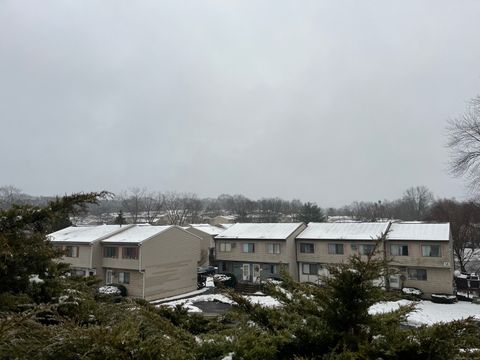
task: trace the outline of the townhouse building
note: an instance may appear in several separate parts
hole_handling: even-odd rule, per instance
[[[313,282],[321,285],[323,276],[328,276],[328,266],[333,264],[346,263],[352,255],[356,254],[365,257],[375,249],[376,244],[376,240],[388,231],[390,224],[389,222],[374,222],[368,223],[354,222],[346,223],[309,223],[305,230],[296,237],[296,248],[299,271],[299,280],[305,282]],[[383,253],[383,244],[378,244],[378,254]]]
[[[386,259],[394,274],[389,277],[389,286],[394,289],[400,289],[404,287],[414,287],[422,290],[425,295],[429,296],[433,293],[441,293],[452,294],[454,290],[453,285],[453,261],[452,240],[449,223],[438,224],[395,222],[380,222],[376,223],[309,223],[305,231],[297,237],[297,256],[299,264],[300,281],[307,281],[321,284],[323,276],[328,276],[328,265],[347,262],[350,256],[355,254],[365,256],[372,252],[377,245],[377,256]],[[383,234],[387,234],[385,240],[377,243]]]
[[[434,293],[443,293],[452,294],[454,290],[453,281],[454,262],[453,257],[453,241],[448,223],[437,224],[417,223],[392,223],[388,236],[386,254],[390,264],[398,273],[393,279],[398,281],[398,287],[415,287],[420,289],[427,295]]]
[[[305,229],[306,225],[302,223],[236,223],[215,237],[215,251],[219,272],[233,273],[239,282],[258,283],[267,278],[279,276],[281,268],[285,269],[294,279],[298,280],[297,262],[295,251],[295,237]]]
[[[358,255],[364,259],[376,249],[375,256],[386,260],[394,274],[389,277],[389,286],[394,289],[409,287],[419,288],[427,297],[433,293],[453,294],[453,261],[452,240],[449,223],[439,224],[396,222],[380,222],[310,223],[306,226],[302,224],[236,224],[215,238],[217,259],[220,272],[232,272],[240,282],[258,282],[265,278],[277,275],[279,266],[285,266],[292,277],[302,282],[311,282],[321,285],[324,278],[329,275],[328,267],[336,264],[347,263],[352,255]],[[384,283],[384,279],[379,279],[379,284]],[[377,241],[386,234],[382,241]]]
[[[72,266],[72,272],[77,275],[95,275],[101,278],[104,284],[119,283],[125,286],[130,296],[151,300],[172,296],[192,291],[197,289],[197,262],[200,256],[200,238],[178,226],[127,225],[122,227],[115,225],[103,225],[91,227],[70,227],[49,235],[54,246],[60,246],[66,250],[66,254],[61,260],[68,263]]]
[[[62,262],[69,263],[71,267],[71,271],[72,275],[81,276],[97,276],[104,280],[104,273],[102,269],[102,257],[101,240],[122,231],[123,231],[134,225],[98,225],[96,226],[71,226],[48,235],[50,240],[56,247],[65,251],[65,255],[61,259]]]

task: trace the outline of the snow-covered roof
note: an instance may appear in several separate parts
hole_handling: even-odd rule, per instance
[[[428,241],[426,240],[435,241],[449,241],[450,237],[450,223],[445,223],[431,224],[414,222],[416,223],[392,223],[388,237],[389,240],[415,240]]]
[[[238,223],[233,225],[220,234],[216,236],[216,239],[266,239],[285,239],[289,236],[303,224],[301,223]]]
[[[148,239],[161,233],[168,229],[174,227],[173,225],[161,226],[142,225],[135,225],[129,228],[124,231],[109,237],[102,240],[102,243],[141,243]]]
[[[190,224],[190,227],[208,234],[214,236],[219,234],[223,232],[225,230],[224,229],[213,225],[207,224]]]
[[[61,242],[84,243],[91,243],[113,234],[117,232],[122,231],[128,228],[130,226],[110,225],[98,225],[96,226],[71,226],[48,235],[52,242]]]
[[[353,222],[351,223],[344,222],[340,223],[309,223],[306,228],[296,239],[333,239],[356,240],[367,240],[376,239],[388,229],[389,222]]]

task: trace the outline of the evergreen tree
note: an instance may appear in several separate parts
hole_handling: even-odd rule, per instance
[[[47,239],[47,234],[56,230],[69,214],[74,214],[86,209],[88,204],[96,203],[98,198],[107,195],[103,193],[77,194],[56,199],[43,208],[29,205],[13,205],[10,209],[0,211],[0,294],[8,293],[13,294],[28,294],[34,296],[36,301],[46,301],[55,295],[59,281],[59,276],[67,271],[69,267],[54,260],[62,255],[62,252],[55,248]]]
[[[307,202],[302,206],[298,215],[298,221],[300,221],[307,224],[310,222],[322,222],[326,221],[326,217],[323,211],[317,204],[309,202]]]
[[[117,216],[114,221],[114,224],[121,225],[123,225],[127,223],[122,210],[120,210]]]

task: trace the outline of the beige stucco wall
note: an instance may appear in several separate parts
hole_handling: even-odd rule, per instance
[[[391,261],[391,265],[421,267],[430,267],[449,268],[453,265],[451,247],[449,242],[417,241],[388,241],[387,246],[387,258]],[[440,257],[426,257],[422,256],[422,245],[440,245]],[[390,256],[390,244],[407,245],[408,247],[408,256]]]
[[[128,284],[123,283],[122,285],[126,287],[129,296],[143,298],[143,274],[137,270],[116,268],[104,268],[102,272],[103,277],[106,278],[106,270],[113,270],[112,283],[119,283],[119,272],[130,272],[130,283]]]
[[[67,257],[65,256],[60,259],[61,262],[64,262],[69,264],[73,267],[89,269],[91,268],[91,246],[88,244],[75,244],[67,243],[69,244],[54,243],[55,246],[63,246],[64,248],[67,246],[78,246],[78,257]]]
[[[213,236],[209,235],[209,234],[191,227],[190,226],[187,230],[187,231],[201,238],[200,245],[200,255],[198,260],[199,262],[199,266],[209,265],[209,249],[214,247],[215,245]]]
[[[146,241],[141,246],[140,256],[142,270],[145,270],[145,299],[152,300],[167,297],[187,292],[193,291],[197,289],[197,261],[200,255],[200,239],[196,236],[180,228],[173,227]]]
[[[103,253],[102,249],[103,251],[102,245],[100,241],[96,241],[92,246],[92,268],[96,270],[96,276],[103,280],[104,282],[104,272],[102,268]]]
[[[442,293],[453,294],[453,276],[451,271],[447,268],[443,269],[437,268],[426,268],[427,272],[427,281],[415,280],[408,280],[408,277],[406,273],[404,275],[406,280],[402,283],[404,287],[413,287],[421,289],[427,297],[433,293]]]
[[[122,251],[121,247],[137,247],[137,244],[132,245],[128,246],[120,246],[109,244],[108,247],[118,247],[119,257],[115,258],[107,258],[103,257],[102,264],[103,267],[108,268],[114,268],[140,270],[140,261],[139,261],[141,254],[140,255],[141,249],[139,249],[139,259],[122,259]],[[103,256],[103,250],[101,255]]]

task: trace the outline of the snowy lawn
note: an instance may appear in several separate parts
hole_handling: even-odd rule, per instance
[[[409,325],[417,326],[424,325],[431,325],[437,323],[464,319],[469,317],[473,317],[480,320],[480,305],[462,301],[452,304],[440,304],[429,301],[422,301],[414,302],[407,300],[401,300],[393,302],[384,302],[378,303],[370,307],[369,312],[371,314],[384,313],[393,311],[399,308],[399,306],[414,303],[416,304],[416,309],[407,316],[407,321]]]

